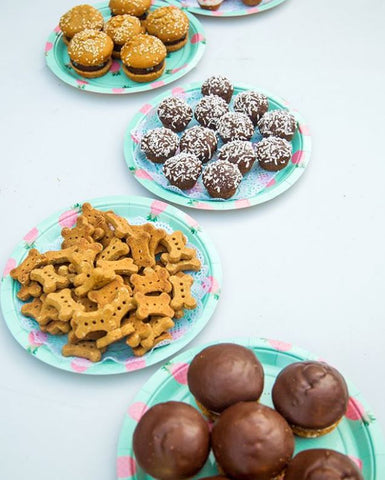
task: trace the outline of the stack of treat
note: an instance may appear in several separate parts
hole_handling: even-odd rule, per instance
[[[153,81],[161,76],[165,70],[167,53],[181,49],[188,41],[189,21],[187,15],[180,9],[174,6],[161,7],[149,12],[151,4],[150,0],[110,0],[111,18],[105,23],[102,15],[99,10],[89,5],[81,5],[74,7],[63,15],[60,20],[59,25],[63,35],[63,40],[68,46],[68,54],[70,58],[70,65],[76,73],[87,78],[95,78],[105,75],[111,67],[113,57],[121,60],[125,74],[132,80],[136,82],[146,82]]]
[[[199,5],[202,9],[214,11],[218,10],[219,8],[222,4],[224,0],[197,0]],[[242,0],[243,3],[248,6],[255,6],[259,5],[262,1],[263,0]]]
[[[291,143],[297,128],[295,117],[286,110],[269,110],[268,98],[264,94],[254,91],[242,91],[234,97],[232,112],[229,105],[232,100],[234,88],[231,82],[223,76],[212,76],[204,82],[201,89],[202,96],[196,105],[194,110],[186,101],[176,97],[168,97],[160,103],[157,110],[158,118],[163,126],[146,132],[141,141],[141,149],[151,162],[163,164],[163,172],[170,184],[184,190],[188,190],[194,187],[201,175],[204,186],[212,198],[229,199],[235,194],[243,178],[253,167],[255,162],[265,171],[278,172],[287,166],[292,156],[292,147]],[[251,140],[256,132],[256,128],[263,138],[254,145]],[[199,125],[187,128],[194,116]],[[218,144],[218,136],[223,143],[217,154]],[[202,166],[212,160],[207,166]]]
[[[207,347],[195,356],[188,369],[188,388],[203,416],[193,407],[185,403],[172,401],[155,405],[144,414],[137,426],[133,436],[133,445],[136,461],[146,473],[159,480],[188,479],[200,472],[208,458],[211,446],[221,477],[211,477],[222,480],[231,479],[281,480],[340,479],[363,480],[362,474],[349,457],[333,450],[321,449],[308,449],[293,457],[295,444],[294,435],[311,438],[327,434],[337,426],[347,409],[348,393],[346,383],[338,371],[322,362],[311,361],[294,363],[283,369],[277,378],[273,388],[273,401],[275,410],[259,403],[264,387],[264,372],[261,363],[252,351],[237,344],[226,343]],[[210,433],[207,421],[214,423]]]
[[[17,294],[21,301],[33,300],[21,306],[22,314],[35,320],[42,331],[55,335],[68,334],[68,342],[62,349],[62,355],[83,357],[95,362],[99,361],[108,346],[123,339],[136,356],[141,356],[161,342],[173,340],[169,330],[174,327],[174,321],[182,317],[185,309],[194,309],[198,304],[190,292],[195,279],[184,271],[200,271],[201,265],[195,250],[186,246],[187,239],[180,230],[169,234],[149,223],[142,225],[132,225],[124,218],[111,211],[100,211],[85,203],[74,227],[62,229],[63,242],[60,250],[41,253],[32,248],[22,263],[11,271],[11,276],[20,283],[21,287]]]

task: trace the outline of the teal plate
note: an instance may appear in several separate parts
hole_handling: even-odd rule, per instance
[[[209,196],[200,178],[197,183],[191,190],[183,191],[176,187],[169,184],[162,172],[162,165],[156,164],[147,160],[140,148],[140,141],[146,131],[162,126],[157,116],[157,107],[162,100],[170,95],[179,97],[187,101],[193,109],[201,97],[201,83],[193,83],[183,87],[176,87],[161,94],[143,106],[130,122],[124,138],[124,155],[129,170],[140,183],[151,192],[168,201],[189,207],[208,210],[228,210],[244,208],[263,203],[274,198],[288,189],[300,178],[308,164],[310,157],[311,146],[310,133],[301,115],[295,110],[289,106],[288,102],[261,89],[241,84],[235,85],[233,98],[239,92],[252,89],[265,94],[269,101],[269,110],[280,109],[287,109],[296,117],[298,128],[292,141],[293,151],[292,159],[286,168],[278,172],[268,172],[260,168],[256,162],[250,172],[245,175],[235,195],[230,200],[214,199]],[[252,139],[253,144],[259,142],[262,138],[257,128]],[[189,127],[199,124],[194,118],[190,123]],[[218,151],[223,143],[218,138]],[[216,161],[216,153],[211,161]],[[230,107],[234,104],[232,100]]]
[[[204,345],[189,350],[179,355],[167,363],[153,375],[136,396],[126,412],[119,439],[117,457],[117,479],[122,480],[151,480],[150,476],[145,474],[135,461],[132,446],[132,436],[138,421],[145,411],[153,405],[170,400],[183,401],[197,408],[196,404],[187,387],[187,373],[188,367],[194,356],[208,345]],[[348,408],[346,415],[335,430],[329,434],[316,439],[310,439],[296,438],[296,453],[305,449],[318,448],[327,448],[339,451],[350,456],[362,470],[365,480],[382,480],[385,469],[385,443],[378,423],[368,408],[360,393],[352,384],[348,382],[350,396]],[[263,404],[272,407],[271,392],[274,381],[281,369],[294,362],[310,359],[319,360],[319,358],[301,349],[284,342],[259,338],[255,338],[229,340],[249,348],[256,354],[263,365],[265,374],[265,387],[261,400]],[[212,453],[203,469],[196,478],[201,478],[218,474]]]
[[[263,0],[258,6],[247,6],[240,0],[224,0],[217,11],[213,11],[202,9],[199,5],[198,0],[182,0],[181,5],[192,13],[200,15],[216,17],[231,17],[244,16],[263,12],[279,5],[287,0]]]
[[[73,357],[65,357],[61,355],[61,348],[66,342],[67,336],[53,336],[40,331],[38,325],[34,320],[25,317],[19,312],[22,304],[16,295],[20,285],[10,277],[9,272],[25,258],[30,248],[36,248],[42,252],[54,249],[60,249],[61,238],[60,234],[62,227],[73,227],[80,212],[81,204],[75,204],[70,209],[56,213],[29,231],[15,249],[6,265],[1,283],[0,300],[4,319],[13,336],[33,356],[55,367],[72,372],[91,374],[115,374],[141,369],[161,361],[174,354],[184,347],[203,329],[215,310],[219,298],[222,275],[220,262],[212,242],[194,219],[180,210],[161,201],[140,197],[118,196],[100,198],[90,201],[94,207],[103,210],[111,209],[134,224],[152,222],[156,226],[169,232],[180,229],[187,237],[189,246],[195,248],[202,265],[201,271],[191,273],[194,278],[192,292],[198,303],[196,310],[186,311],[185,316],[176,322],[175,326],[170,332],[173,338],[172,342],[161,344],[142,357],[134,357],[131,350],[123,341],[111,345],[99,363],[93,363],[84,359]]]
[[[150,90],[161,87],[177,80],[193,69],[198,63],[204,53],[206,41],[202,25],[194,16],[187,12],[190,21],[189,40],[183,48],[167,55],[165,73],[156,81],[149,83],[138,83],[133,81],[126,76],[121,68],[121,60],[114,60],[110,71],[105,75],[99,78],[87,79],[78,75],[70,66],[67,48],[62,39],[62,34],[58,25],[50,35],[45,46],[45,54],[48,67],[54,74],[67,84],[85,91],[108,94],[130,94]],[[110,10],[107,2],[96,5],[106,20],[110,17]],[[150,10],[167,5],[171,3],[157,0],[153,4]]]

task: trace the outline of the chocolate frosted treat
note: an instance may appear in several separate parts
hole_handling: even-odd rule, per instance
[[[224,143],[234,140],[250,140],[254,133],[254,127],[251,121],[248,116],[242,113],[234,112],[229,112],[222,116],[218,123],[218,132],[222,139]]]
[[[294,136],[296,129],[296,121],[294,116],[286,110],[273,110],[264,114],[258,123],[258,127],[260,132],[262,136],[266,137],[270,136],[274,136],[286,139],[286,140],[291,141]]]
[[[233,93],[234,88],[231,82],[225,77],[221,75],[214,75],[204,81],[202,85],[201,90],[202,95],[216,95],[224,99],[228,103],[230,103]]]
[[[203,184],[211,197],[226,199],[231,198],[235,193],[242,179],[242,175],[236,165],[223,161],[218,161],[213,163],[212,163],[206,167],[202,175]]]
[[[240,345],[229,343],[223,343],[217,345],[209,346],[196,355],[189,366],[188,375],[188,384],[190,391],[205,414],[213,418],[230,406],[241,401],[257,401],[261,396],[264,385],[264,373],[262,365],[252,351]]]
[[[229,111],[229,107],[225,100],[220,97],[216,95],[211,95],[207,96],[204,96],[198,103],[195,110],[195,118],[202,126],[216,130],[218,121],[223,115]]]
[[[296,435],[308,438],[317,437],[328,433],[333,430],[346,412],[349,396],[346,382],[340,373],[334,368],[322,362],[311,361],[293,363],[281,371],[276,380],[272,390],[272,397],[275,408],[288,422]]]
[[[294,451],[294,437],[285,419],[272,409],[256,402],[240,402],[225,410],[214,425],[212,432],[212,448],[219,467],[224,474],[235,480],[247,480],[251,479],[266,480],[277,480],[283,472]]]
[[[194,154],[200,161],[204,163],[210,160],[214,154],[217,148],[217,139],[215,133],[211,130],[207,128],[199,126],[195,126],[185,131],[185,132],[181,138],[180,143],[180,150],[189,153]]]
[[[290,462],[283,480],[365,480],[359,469],[349,457],[333,450],[323,449],[310,449],[298,453]]]
[[[159,480],[166,480],[185,479],[196,475],[206,462],[210,448],[210,436],[207,423],[196,409],[187,404],[180,402],[171,401],[158,404],[149,409],[141,418],[134,432],[133,439],[133,445],[136,461],[146,473]]]
[[[182,190],[187,190],[192,188],[196,183],[202,171],[202,162],[194,155],[189,153],[183,152],[168,159],[163,166],[163,172],[165,176],[171,184],[176,186]]]
[[[257,124],[259,120],[268,110],[268,100],[266,96],[258,92],[254,91],[243,91],[236,95],[234,102],[234,111],[246,114],[250,118],[254,125],[258,125]]]
[[[155,163],[162,163],[169,158],[176,154],[179,144],[179,137],[169,129],[160,127],[149,131],[142,137],[141,144],[141,149],[145,154],[148,159]]]
[[[290,142],[282,138],[272,136],[263,139],[262,141],[257,144],[255,148],[260,167],[265,170],[270,171],[279,171],[286,167],[292,156],[292,146]]]
[[[242,175],[245,175],[252,167],[257,158],[255,151],[251,142],[239,140],[235,140],[222,146],[218,154],[218,160],[227,161],[236,165],[237,165]]]
[[[169,128],[175,132],[180,132],[184,130],[192,119],[193,112],[190,106],[184,101],[179,98],[175,97],[168,97],[162,101],[159,105],[157,110],[158,116],[164,127]]]

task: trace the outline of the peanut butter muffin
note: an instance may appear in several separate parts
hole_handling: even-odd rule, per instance
[[[74,7],[64,14],[60,19],[59,26],[63,34],[63,41],[68,45],[75,34],[87,29],[102,30],[104,22],[103,16],[99,10],[92,6],[86,4],[82,4]]]
[[[261,142],[257,143],[255,148],[259,164],[260,167],[265,170],[275,172],[281,170],[287,166],[292,156],[292,146],[290,142],[282,138],[270,136],[271,137],[264,138]]]
[[[187,43],[188,39],[189,21],[187,15],[180,9],[174,6],[163,7],[158,8],[149,13],[146,22],[146,29],[149,34],[158,37],[165,45],[168,52],[176,51],[182,48]]]
[[[201,162],[206,163],[212,158],[217,148],[217,139],[215,133],[211,130],[207,128],[199,126],[195,126],[185,131],[185,132],[181,138],[180,143],[180,148],[181,152],[187,152],[196,155]]]
[[[234,112],[228,112],[219,119],[218,126],[218,132],[224,143],[234,140],[250,140],[254,133],[254,127],[251,121],[248,116],[242,113]]]
[[[257,158],[255,151],[251,142],[239,140],[235,140],[223,145],[219,151],[218,156],[218,160],[223,161],[227,161],[236,165],[237,165],[242,175],[244,175],[251,170]]]
[[[165,161],[163,168],[163,173],[170,183],[172,185],[176,186],[182,190],[187,190],[193,188],[197,181],[202,171],[202,164],[196,156],[189,153],[183,152]]]
[[[202,85],[201,90],[202,95],[217,95],[224,99],[228,103],[230,103],[233,93],[234,89],[233,85],[225,76],[219,75],[214,75],[205,80]]]
[[[262,136],[266,137],[270,136],[274,136],[286,139],[287,141],[291,141],[296,131],[296,122],[295,118],[291,113],[286,110],[278,110],[280,109],[270,111],[264,114],[258,123],[258,127],[260,132]]]
[[[236,165],[223,161],[218,161],[208,165],[205,169],[202,175],[203,184],[212,198],[230,199],[235,193],[242,180],[242,175]]]
[[[157,112],[159,119],[163,125],[167,128],[169,128],[175,132],[180,132],[184,130],[190,122],[192,118],[193,114],[192,108],[186,102],[181,99],[177,97],[167,97],[159,104]]]
[[[169,158],[175,155],[179,145],[179,137],[169,129],[161,127],[146,132],[141,141],[141,149],[149,160],[155,163],[164,163]]]
[[[111,56],[113,49],[113,42],[109,36],[102,31],[87,29],[74,35],[69,44],[68,51],[71,65],[75,72],[84,77],[89,78],[95,78],[105,75],[109,70],[112,63]]]
[[[204,127],[210,128],[216,130],[219,119],[226,113],[229,111],[228,105],[224,99],[216,95],[211,95],[207,96],[203,96],[196,106],[194,115],[197,121]]]
[[[139,20],[145,20],[151,5],[151,0],[110,0],[109,5],[112,15],[121,15],[126,14],[134,16],[139,18]]]
[[[126,75],[133,81],[142,83],[154,81],[162,75],[165,69],[165,60],[167,53],[166,48],[158,38],[150,35],[141,34],[135,36],[122,47],[121,52],[122,68]]]
[[[110,18],[106,23],[104,27],[105,33],[112,39],[114,43],[114,47],[113,51],[112,56],[116,58],[120,58],[120,53],[123,45],[131,39],[136,35],[143,33],[143,28],[141,23],[137,17],[130,15],[117,15]]]
[[[269,106],[267,97],[261,93],[254,91],[243,91],[236,95],[234,101],[234,110],[237,112],[244,113],[250,118],[254,125],[258,125],[257,124],[259,120],[268,110]]]

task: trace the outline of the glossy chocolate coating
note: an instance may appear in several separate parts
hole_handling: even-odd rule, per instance
[[[159,480],[172,480],[189,478],[198,473],[206,461],[209,454],[210,444],[210,436],[208,426],[201,414],[195,409],[189,405],[181,402],[170,401],[156,405],[147,411],[138,423],[133,436],[133,447],[137,462],[145,472]]]
[[[262,365],[252,351],[240,345],[228,343],[223,343],[207,347],[195,356],[190,365],[188,372],[188,385],[192,394],[205,408],[214,413],[220,413],[231,405],[240,401],[258,400],[263,390],[264,384],[264,374]]]
[[[285,475],[284,480],[365,480],[358,468],[349,457],[333,450],[323,449],[312,449],[303,451],[296,455],[290,462]]]
[[[214,426],[212,433],[212,445],[215,457],[224,474],[236,480],[248,480],[252,479],[265,480],[270,480],[282,473],[294,452],[294,437],[288,424],[277,412],[270,408],[256,402],[241,402],[232,406],[223,412]]]
[[[307,429],[323,429],[336,423],[346,412],[349,396],[346,383],[341,374],[334,368],[322,362],[309,361],[305,362],[298,362],[290,365],[279,373],[272,390],[272,397],[275,408],[291,425],[297,426]]]

